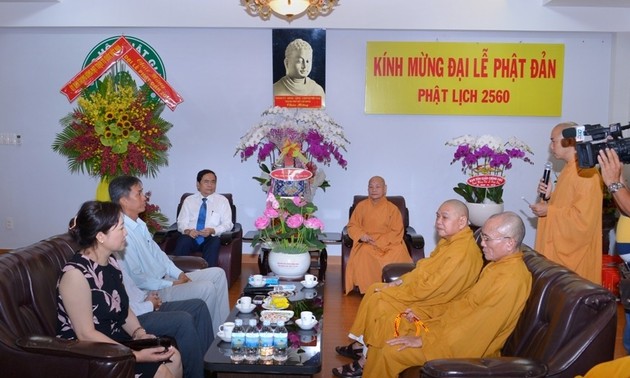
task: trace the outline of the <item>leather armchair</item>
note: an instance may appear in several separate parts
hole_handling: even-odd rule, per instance
[[[422,235],[416,233],[415,229],[409,225],[409,212],[406,206],[406,202],[403,196],[386,196],[388,200],[398,207],[401,213],[405,230],[403,238],[412,259],[414,263],[420,259],[425,257],[424,252],[424,239]],[[342,282],[341,287],[343,291],[345,287],[345,274],[346,266],[353,245],[353,241],[349,236],[346,225],[343,229],[341,235],[342,240],[341,245],[341,276]],[[353,203],[349,210],[349,219],[352,214],[356,206],[359,202],[368,198],[366,195],[355,195],[353,199]]]
[[[0,347],[0,376],[9,378],[36,377],[48,375],[61,378],[86,377],[92,378],[109,377],[114,378],[123,377],[134,378],[135,359],[131,350],[123,345],[85,341],[60,339],[56,337],[57,317],[57,299],[56,286],[63,266],[80,248],[67,233],[0,255]],[[202,258],[195,257],[175,258],[174,263],[184,270],[192,270],[200,268],[200,263],[207,265]]]
[[[233,202],[232,193],[222,193],[229,201],[232,211],[232,221],[234,225],[231,230],[220,235],[221,242],[221,246],[219,250],[218,266],[225,271],[229,288],[239,278],[241,273],[242,253],[242,238],[243,234],[241,224],[236,222],[236,207]],[[169,229],[157,232],[154,236],[154,239],[167,254],[171,255],[176,245],[177,240],[181,234],[177,229],[176,221]],[[183,202],[191,193],[184,193],[181,197],[178,205],[176,214],[179,215]],[[195,256],[201,257],[201,253],[194,253]]]
[[[56,338],[56,285],[63,266],[78,248],[66,233],[0,256],[0,274],[3,278],[0,282],[0,357],[0,370],[3,377],[34,377],[48,374],[57,377],[134,377],[135,359],[130,349],[121,345],[62,339]]]

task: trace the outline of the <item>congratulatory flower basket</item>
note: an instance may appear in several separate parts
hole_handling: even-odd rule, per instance
[[[515,159],[522,160],[527,163],[533,164],[528,155],[533,153],[528,145],[513,136],[505,143],[498,137],[487,135],[476,137],[469,135],[464,135],[448,141],[445,145],[457,147],[451,165],[461,160],[461,171],[468,176],[467,182],[459,184],[452,189],[470,203],[490,203],[503,204],[503,187],[505,183],[505,172],[513,167],[511,162]]]
[[[322,110],[314,109],[272,107],[262,113],[260,121],[255,125],[241,138],[236,150],[235,155],[240,153],[241,161],[246,161],[255,154],[263,175],[253,178],[260,183],[266,193],[272,184],[272,171],[281,168],[294,168],[308,170],[312,176],[307,179],[307,186],[304,191],[307,198],[312,199],[315,191],[318,187],[325,190],[329,185],[324,172],[317,164],[329,166],[333,160],[343,168],[347,168],[347,162],[344,158],[342,152],[349,143],[344,134],[343,128]]]
[[[146,84],[137,89],[135,81],[128,72],[120,70],[106,75],[102,81],[96,81],[95,84],[83,91],[78,101],[78,108],[59,121],[64,128],[56,137],[51,148],[68,159],[68,167],[71,172],[84,172],[91,176],[105,178],[127,175],[156,177],[159,167],[168,165],[167,152],[171,145],[166,133],[173,126],[159,116],[165,107],[159,98],[151,96],[152,92]]]

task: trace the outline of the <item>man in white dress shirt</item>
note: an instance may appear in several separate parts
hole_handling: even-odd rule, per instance
[[[181,234],[178,239],[173,254],[179,256],[185,256],[195,252],[202,252],[202,256],[211,268],[218,266],[218,257],[220,246],[220,236],[223,232],[230,231],[233,227],[231,207],[228,200],[223,195],[216,193],[217,178],[215,173],[207,168],[198,172],[196,185],[198,193],[188,196],[184,201],[177,219],[178,230]],[[201,216],[201,209],[205,203],[205,208]]]

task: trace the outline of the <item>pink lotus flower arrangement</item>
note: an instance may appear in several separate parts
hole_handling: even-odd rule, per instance
[[[252,242],[252,246],[264,244],[272,248],[272,251],[286,253],[305,253],[312,249],[320,249],[325,247],[318,237],[324,229],[322,221],[313,215],[317,208],[313,203],[309,202],[298,196],[290,198],[278,197],[269,192],[263,215],[256,219],[255,226],[259,232]]]

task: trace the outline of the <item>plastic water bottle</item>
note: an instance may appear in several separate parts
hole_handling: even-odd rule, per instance
[[[259,335],[256,319],[249,319],[249,325],[245,332],[245,360],[249,363],[255,363],[258,359]]]
[[[273,364],[273,329],[272,331],[270,320],[264,320],[263,325],[259,333],[260,337],[260,341],[258,351],[258,356],[261,362],[265,364]]]
[[[281,364],[287,360],[288,332],[284,325],[284,321],[278,321],[277,326],[273,334],[273,359]]]
[[[237,318],[235,321],[235,326],[232,332],[231,343],[231,360],[235,363],[241,363],[245,358],[245,332],[242,319]]]

